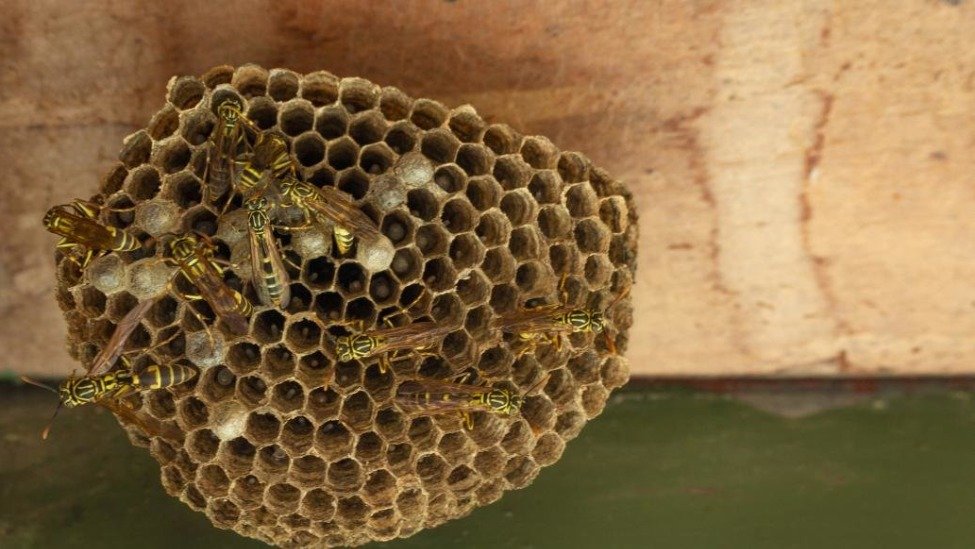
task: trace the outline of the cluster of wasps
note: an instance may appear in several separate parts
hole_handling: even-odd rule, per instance
[[[320,230],[334,240],[338,255],[347,255],[354,246],[370,246],[385,238],[376,224],[343,192],[330,186],[320,188],[299,179],[285,136],[261,129],[246,117],[241,100],[229,97],[216,106],[218,122],[209,138],[203,201],[214,204],[224,196],[223,214],[238,194],[247,213],[253,289],[263,305],[284,309],[289,304],[289,275],[274,231]],[[125,354],[147,349],[124,350],[128,339],[156,300],[139,301],[121,320],[106,345],[81,377],[69,377],[57,390],[30,379],[24,380],[58,393],[60,401],[57,409],[93,403],[105,406],[149,434],[159,434],[159,426],[138,417],[121,400],[135,393],[171,387],[190,381],[199,374],[195,367],[180,363],[149,365],[135,372]],[[161,236],[163,256],[158,259],[176,267],[175,276],[183,276],[198,293],[178,292],[170,279],[169,290],[187,302],[205,301],[216,316],[233,334],[244,335],[255,306],[223,279],[229,265],[215,258],[215,244],[204,234],[189,232]],[[523,394],[473,381],[470,373],[450,381],[419,379],[403,382],[397,390],[396,401],[401,408],[423,414],[460,413],[467,428],[473,428],[471,412],[484,411],[506,416],[518,411],[525,397],[548,380],[544,376]],[[369,329],[359,321],[342,324],[350,334],[329,339],[338,362],[378,358],[379,370],[385,374],[393,360],[408,355],[429,357],[431,348],[460,326],[432,321],[414,321],[397,326],[386,317],[382,326]],[[56,246],[83,270],[94,258],[108,253],[136,251],[147,244],[125,230],[102,222],[107,206],[77,199],[73,203],[52,207],[43,219],[46,229],[62,238]],[[603,312],[569,307],[562,279],[560,303],[518,310],[495,318],[491,326],[497,334],[511,334],[521,345],[519,356],[546,342],[558,349],[565,335],[575,332],[606,333]],[[273,213],[281,209],[297,209],[296,216],[276,216],[302,220],[292,225],[275,223]],[[615,352],[611,337],[606,336],[607,349]],[[207,322],[189,307],[209,333]],[[116,362],[124,366],[111,372]],[[42,434],[46,439],[51,422]]]

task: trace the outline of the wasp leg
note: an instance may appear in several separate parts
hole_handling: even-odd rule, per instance
[[[80,268],[84,267],[77,257],[78,253],[77,251],[78,245],[64,238],[63,238],[56,244],[55,248],[58,249],[67,250],[64,255],[65,259],[69,260]]]
[[[291,200],[286,204],[282,202],[281,206],[288,207],[298,207],[300,210],[304,219],[302,224],[293,226],[283,225],[276,225],[275,228],[286,232],[308,230],[316,226],[315,217],[309,209],[308,207],[301,203]]]
[[[231,187],[227,199],[224,204],[221,210],[220,217],[226,214],[230,207],[233,201],[234,197],[239,193],[233,188],[233,184],[231,179]]]
[[[93,250],[89,248],[86,252],[84,258],[79,266],[83,269],[87,267],[93,259],[95,255]]]
[[[284,232],[296,232],[300,231],[309,230],[315,227],[315,223],[304,223],[306,224],[292,226],[282,225],[276,225],[274,229]]]
[[[214,266],[221,275],[225,275],[227,268],[234,270],[240,270],[243,266],[243,264],[230,262],[230,261],[218,258],[210,258]]]
[[[397,326],[392,322],[391,318],[399,314],[406,314],[401,310],[400,310],[388,316],[383,319],[383,323],[388,327],[390,328],[394,328]]]
[[[568,291],[566,285],[568,278],[568,274],[563,274],[560,280],[559,287],[558,285],[560,303],[564,306],[568,303]]]
[[[562,343],[562,337],[558,334],[552,334],[548,336],[550,344],[551,344],[556,352],[561,351]]]
[[[202,315],[191,306],[187,306],[187,310],[197,319],[207,334],[211,348],[215,348],[215,340],[211,330]],[[188,302],[201,301],[205,299],[200,295],[194,294],[184,294],[170,284],[169,290],[178,297]]]
[[[418,348],[410,351],[410,354],[414,355],[418,358],[431,357],[435,357],[439,356],[437,353],[431,352],[425,348]]]
[[[516,360],[521,358],[524,355],[530,351],[534,354],[538,344],[539,334],[529,333],[519,334],[519,337],[524,343],[521,349],[516,356]]]
[[[469,431],[473,431],[474,425],[473,418],[469,412],[465,410],[460,412],[462,416],[464,428]]]
[[[282,251],[280,254],[282,262],[286,263],[289,266],[300,272],[301,270],[301,265],[297,264],[288,257],[286,253]]]
[[[147,353],[152,352],[172,342],[182,332],[179,330],[174,330],[174,332],[171,336],[160,342],[157,342],[154,346],[132,349],[125,351],[123,351],[121,357],[131,354],[138,353]]]
[[[235,188],[233,183],[235,179],[235,177],[232,170],[231,172],[230,179],[230,188],[228,192],[227,198],[221,210],[220,216],[223,217],[229,209],[232,203],[234,198],[239,194],[243,199],[243,195]]]
[[[483,386],[487,384],[487,380],[477,380],[477,374],[475,369],[469,369],[461,374],[454,378],[454,383],[465,385],[468,384],[480,386]]]
[[[117,400],[134,392],[134,390],[132,386],[127,385],[119,388],[111,397]]]
[[[609,335],[608,330],[603,330],[603,335],[607,349],[612,354],[618,354],[614,339]]]
[[[356,319],[352,320],[338,320],[331,323],[331,326],[336,326],[346,328],[358,333],[365,331],[365,321],[362,319]]]

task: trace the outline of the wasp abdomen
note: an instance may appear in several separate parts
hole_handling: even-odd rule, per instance
[[[157,389],[170,387],[181,384],[194,378],[197,374],[197,369],[181,364],[172,364],[162,365],[152,364],[146,367],[136,378],[138,388],[147,389]]]

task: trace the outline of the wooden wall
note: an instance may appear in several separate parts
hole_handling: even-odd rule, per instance
[[[638,317],[629,354],[634,375],[975,373],[975,35],[975,1],[939,0],[833,2],[822,0],[561,1],[273,2],[130,2],[103,0],[81,3],[5,0],[0,24],[0,299],[2,370],[64,376],[75,366],[63,351],[63,323],[53,299],[52,238],[39,222],[47,206],[91,193],[127,134],[145,125],[164,100],[164,87],[171,74],[199,74],[214,64],[251,62],[303,71],[325,69],[342,76],[358,75],[453,105],[472,103],[485,117],[550,137],[559,147],[583,151],[633,188],[640,207],[642,241],[635,303]]]

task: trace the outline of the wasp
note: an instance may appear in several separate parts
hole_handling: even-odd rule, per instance
[[[380,355],[380,372],[385,373],[390,366],[391,360],[390,355],[396,358],[399,351],[408,351],[418,356],[436,356],[427,351],[446,336],[457,329],[457,325],[441,324],[430,321],[422,321],[399,326],[391,326],[368,331],[360,330],[350,335],[334,338],[334,350],[338,361],[343,362]]]
[[[294,176],[295,168],[290,156],[287,143],[283,137],[277,134],[272,133],[263,135],[254,147],[252,152],[247,160],[236,160],[235,163],[240,171],[236,180],[238,190],[245,196],[249,195],[266,187],[265,174],[269,173],[273,179],[282,179],[288,176]]]
[[[235,180],[236,159],[239,149],[248,145],[247,137],[248,133],[253,137],[260,135],[260,129],[244,115],[242,102],[237,98],[227,98],[216,107],[216,113],[219,121],[210,138],[207,153],[207,160],[204,179],[207,183],[208,188],[225,189]]]
[[[616,353],[615,344],[605,331],[606,320],[603,312],[590,309],[574,308],[567,305],[568,299],[565,283],[567,278],[563,277],[560,286],[560,304],[547,305],[529,309],[522,309],[496,318],[491,325],[498,331],[515,334],[524,344],[518,355],[519,357],[530,351],[534,351],[540,341],[549,341],[557,351],[561,348],[562,336],[571,333],[585,333],[604,334],[607,348],[611,353]],[[607,307],[607,311],[614,307],[629,291],[624,291]]]
[[[268,214],[269,203],[267,199],[262,196],[247,200],[244,205],[248,212],[248,220],[253,284],[263,304],[276,306],[282,309],[287,307],[290,298],[289,277],[273,235],[270,218]]]
[[[332,231],[339,253],[345,255],[350,251],[357,237],[368,244],[377,242],[384,237],[373,220],[360,210],[348,196],[340,190],[328,186],[320,188],[290,176],[281,182],[282,205],[298,207],[304,216],[306,224],[296,227],[292,227],[288,230],[301,229],[324,222],[330,223],[333,227]]]
[[[236,175],[234,179],[234,192],[246,198],[263,195],[272,181],[295,176],[295,167],[290,156],[286,140],[279,134],[261,134],[249,155],[243,155],[234,161],[236,168]],[[224,208],[224,212],[229,208],[233,195],[227,198]]]
[[[234,333],[242,334],[247,331],[248,319],[253,311],[253,305],[240,293],[227,285],[223,279],[224,268],[219,265],[214,256],[214,247],[207,237],[193,233],[189,233],[178,236],[169,242],[168,247],[172,257],[164,259],[174,263],[179,269],[179,273],[199,290],[200,294],[178,294],[187,301],[206,301],[211,307],[216,315],[227,324]]]
[[[71,377],[60,385],[58,390],[27,377],[21,377],[23,381],[52,391],[59,395],[60,403],[48,425],[41,434],[46,439],[51,425],[62,405],[69,408],[88,403],[94,403],[111,410],[131,423],[140,426],[147,434],[160,434],[158,429],[148,425],[129,408],[123,405],[117,400],[134,391],[160,388],[173,386],[189,380],[196,375],[196,370],[182,365],[150,365],[137,376],[132,373],[123,350],[126,342],[155,301],[151,299],[140,302],[127,313],[117,325],[112,335],[101,351],[87,368],[85,376],[79,378]],[[127,370],[107,373],[120,357],[125,362]],[[168,340],[156,346],[165,344]]]
[[[56,248],[66,248],[74,250],[80,247],[86,248],[84,259],[80,262],[74,257],[68,256],[83,268],[96,256],[111,251],[125,252],[139,249],[142,245],[136,237],[122,229],[105,225],[98,221],[98,215],[103,207],[99,205],[81,200],[76,200],[68,204],[55,206],[48,210],[43,220],[45,228],[50,232],[62,237]]]
[[[545,376],[521,395],[508,389],[461,382],[449,382],[437,380],[410,380],[403,383],[398,387],[395,402],[405,411],[432,414],[458,412],[462,415],[465,428],[473,429],[472,411],[485,411],[506,417],[518,412],[526,397],[546,382],[549,376]]]
[[[194,378],[198,373],[196,369],[182,364],[157,365],[151,364],[137,373],[128,368],[99,375],[88,375],[80,377],[71,376],[56,389],[26,377],[20,378],[25,382],[38,386],[56,393],[59,397],[59,403],[51,419],[42,433],[42,438],[46,439],[55,418],[62,407],[71,408],[92,403],[102,406],[122,416],[131,423],[135,423],[149,435],[161,435],[160,428],[147,423],[135,415],[134,411],[122,404],[119,399],[136,392],[172,387],[186,382]]]

